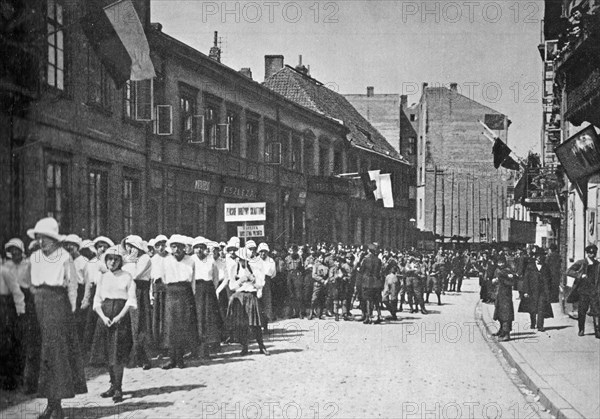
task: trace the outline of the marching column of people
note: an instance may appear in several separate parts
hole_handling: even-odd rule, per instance
[[[30,258],[22,240],[13,237],[4,246],[6,256],[0,267],[0,328],[3,338],[0,351],[4,359],[15,359],[0,368],[2,388],[14,389],[21,385],[24,392],[48,398],[48,406],[42,417],[62,417],[61,400],[87,391],[83,372],[84,360],[105,366],[109,372],[110,388],[100,396],[111,397],[117,403],[123,400],[122,385],[124,369],[130,367],[152,368],[152,360],[162,356],[169,358],[162,368],[185,368],[185,357],[208,359],[225,344],[240,343],[242,356],[248,354],[251,337],[256,340],[260,353],[270,355],[262,337],[270,322],[289,317],[361,321],[366,324],[378,324],[384,321],[382,310],[390,312],[389,320],[395,321],[407,303],[409,312],[427,314],[430,294],[436,294],[438,305],[442,305],[442,295],[449,292],[460,293],[464,277],[478,276],[482,302],[495,304],[494,319],[500,322],[498,339],[508,341],[515,318],[513,290],[518,291],[519,311],[529,314],[530,327],[545,331],[544,319],[553,315],[550,303],[558,301],[558,288],[562,281],[556,249],[551,249],[547,256],[539,249],[529,247],[526,253],[490,250],[476,253],[440,249],[437,253],[380,249],[376,243],[359,246],[321,243],[311,246],[290,245],[281,250],[248,239],[243,246],[237,236],[220,243],[201,237],[193,238],[178,234],[158,236],[147,242],[137,235],[127,236],[117,244],[105,235],[84,241],[75,234],[61,235],[54,218],[43,218],[28,232]],[[597,246],[586,246],[586,257],[572,265],[567,272],[576,281],[568,300],[579,304],[579,335],[583,336],[587,311],[594,319],[595,336],[600,338],[600,263],[596,260]],[[357,317],[351,313],[357,307],[361,314]]]

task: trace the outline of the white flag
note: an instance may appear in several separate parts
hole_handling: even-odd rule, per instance
[[[106,7],[104,11],[131,59],[131,73],[130,80],[135,81],[150,79],[156,77],[154,67],[150,57],[150,48],[141,22],[136,12],[133,4],[131,0],[123,0]]]
[[[391,174],[381,174],[379,178],[380,178],[380,183],[378,187],[378,191],[380,188],[383,201],[384,208],[394,208],[394,202],[392,189]]]

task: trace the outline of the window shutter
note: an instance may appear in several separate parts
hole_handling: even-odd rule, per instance
[[[131,81],[132,85],[132,97],[135,98],[135,119],[139,121],[151,121],[153,118],[153,78],[148,80],[136,81]]]
[[[216,129],[216,139],[215,143],[211,148],[218,150],[229,150],[229,124],[217,124]]]
[[[156,110],[155,133],[158,135],[163,135],[165,136],[172,135],[173,131],[172,105],[157,105]]]

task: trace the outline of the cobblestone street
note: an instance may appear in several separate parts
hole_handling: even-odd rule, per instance
[[[401,313],[399,320],[378,325],[364,325],[358,322],[290,320],[273,324],[266,342],[272,355],[268,357],[259,354],[255,345],[252,356],[238,357],[238,345],[225,346],[222,354],[207,363],[188,361],[188,368],[165,371],[158,367],[145,372],[140,368],[126,370],[124,382],[125,401],[117,405],[97,395],[108,387],[108,375],[98,370],[89,370],[88,394],[64,402],[69,418],[262,418],[283,417],[362,418],[385,417],[418,418],[508,418],[537,417],[537,404],[531,403],[511,380],[482,335],[475,321],[474,310],[477,301],[476,280],[466,280],[463,293],[442,296],[443,305],[429,304],[429,315]],[[1,418],[31,418],[43,410],[46,400],[34,399],[17,404],[2,412]]]

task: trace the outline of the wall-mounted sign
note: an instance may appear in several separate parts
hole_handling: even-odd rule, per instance
[[[570,180],[574,182],[597,172],[600,170],[600,141],[593,126],[590,126],[576,134],[560,145],[554,150],[560,162],[563,166]]]
[[[248,225],[244,226],[237,226],[237,233],[238,237],[243,238],[248,238],[263,237],[265,236],[264,229],[264,225]]]
[[[225,203],[224,218],[224,222],[238,222],[261,221],[266,221],[266,203],[262,202],[263,203]]]
[[[200,179],[196,179],[194,183],[194,190],[199,191],[203,191],[207,192],[210,191],[210,181]]]

